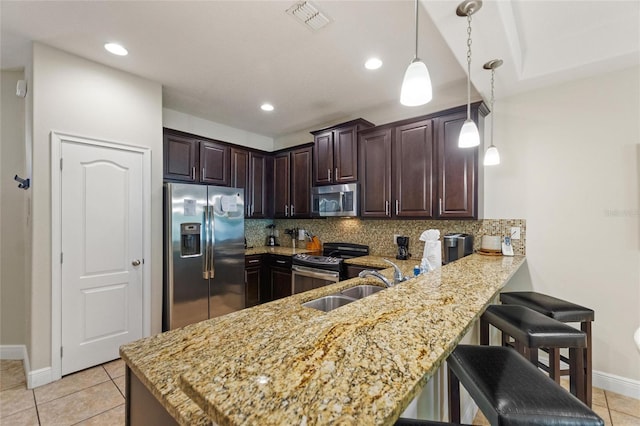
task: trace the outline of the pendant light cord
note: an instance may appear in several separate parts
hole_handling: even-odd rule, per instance
[[[494,107],[494,84],[495,68],[492,68],[491,71],[491,146],[494,146],[493,142],[494,140],[494,118],[495,114]]]
[[[418,0],[416,0],[415,3],[415,51],[414,60],[418,58]]]
[[[470,81],[471,65],[471,47],[472,43],[471,34],[471,22],[472,18],[471,15],[471,11],[467,15],[468,26],[467,31],[468,36],[467,43],[468,50],[467,51],[468,77],[467,86],[467,119],[470,120],[470,94],[471,90],[470,89],[471,85]]]

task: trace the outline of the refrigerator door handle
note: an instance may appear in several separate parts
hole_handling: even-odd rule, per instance
[[[205,206],[203,213],[203,224],[202,228],[203,230],[204,250],[204,254],[202,263],[203,267],[202,274],[204,279],[209,279],[209,231],[208,233],[209,225],[209,218],[208,207]]]
[[[215,242],[215,226],[214,228],[215,222],[215,215],[213,206],[208,207],[209,213],[209,224],[210,228],[209,233],[209,244],[210,248],[209,257],[209,278],[213,279],[215,275],[215,258],[214,254]]]

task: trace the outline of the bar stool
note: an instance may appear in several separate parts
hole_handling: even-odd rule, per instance
[[[461,382],[485,416],[492,425],[576,425],[587,426],[604,425],[603,420],[588,407],[553,381],[548,379],[545,375],[512,348],[499,346],[485,346],[459,345],[447,359],[449,382],[449,398],[450,422],[460,422],[460,399],[459,386]]]
[[[587,335],[587,346],[584,352],[584,367],[586,371],[585,388],[586,402],[591,408],[592,402],[592,323],[594,319],[594,310],[544,294],[535,292],[505,292],[500,295],[501,304],[508,304],[525,306],[554,319],[565,323],[576,322],[580,323],[580,329]],[[556,382],[560,384],[560,376],[570,374],[568,369],[560,370],[560,360],[568,364],[568,359],[560,354],[559,349],[547,351],[549,355],[549,365],[539,362],[539,366],[549,373]],[[559,372],[553,376],[552,371]]]
[[[556,349],[569,348],[570,382],[571,393],[588,405],[585,393],[584,349],[587,343],[586,333],[523,306],[515,305],[490,305],[481,317],[480,326],[480,340],[482,345],[489,345],[489,325],[493,325],[502,332],[503,347],[508,342],[509,337],[514,339],[514,348],[538,368],[538,349],[543,348]],[[558,374],[555,370],[552,374]]]

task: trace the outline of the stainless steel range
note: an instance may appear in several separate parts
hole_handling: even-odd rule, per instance
[[[292,293],[294,294],[303,292],[337,282],[345,278],[346,272],[343,266],[343,260],[350,258],[369,255],[369,247],[365,245],[346,243],[325,243],[323,249],[323,255],[298,254],[292,257]]]

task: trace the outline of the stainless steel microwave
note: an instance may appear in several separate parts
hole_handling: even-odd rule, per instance
[[[312,212],[313,216],[328,217],[358,216],[358,200],[357,183],[347,184],[313,187],[312,190]]]

